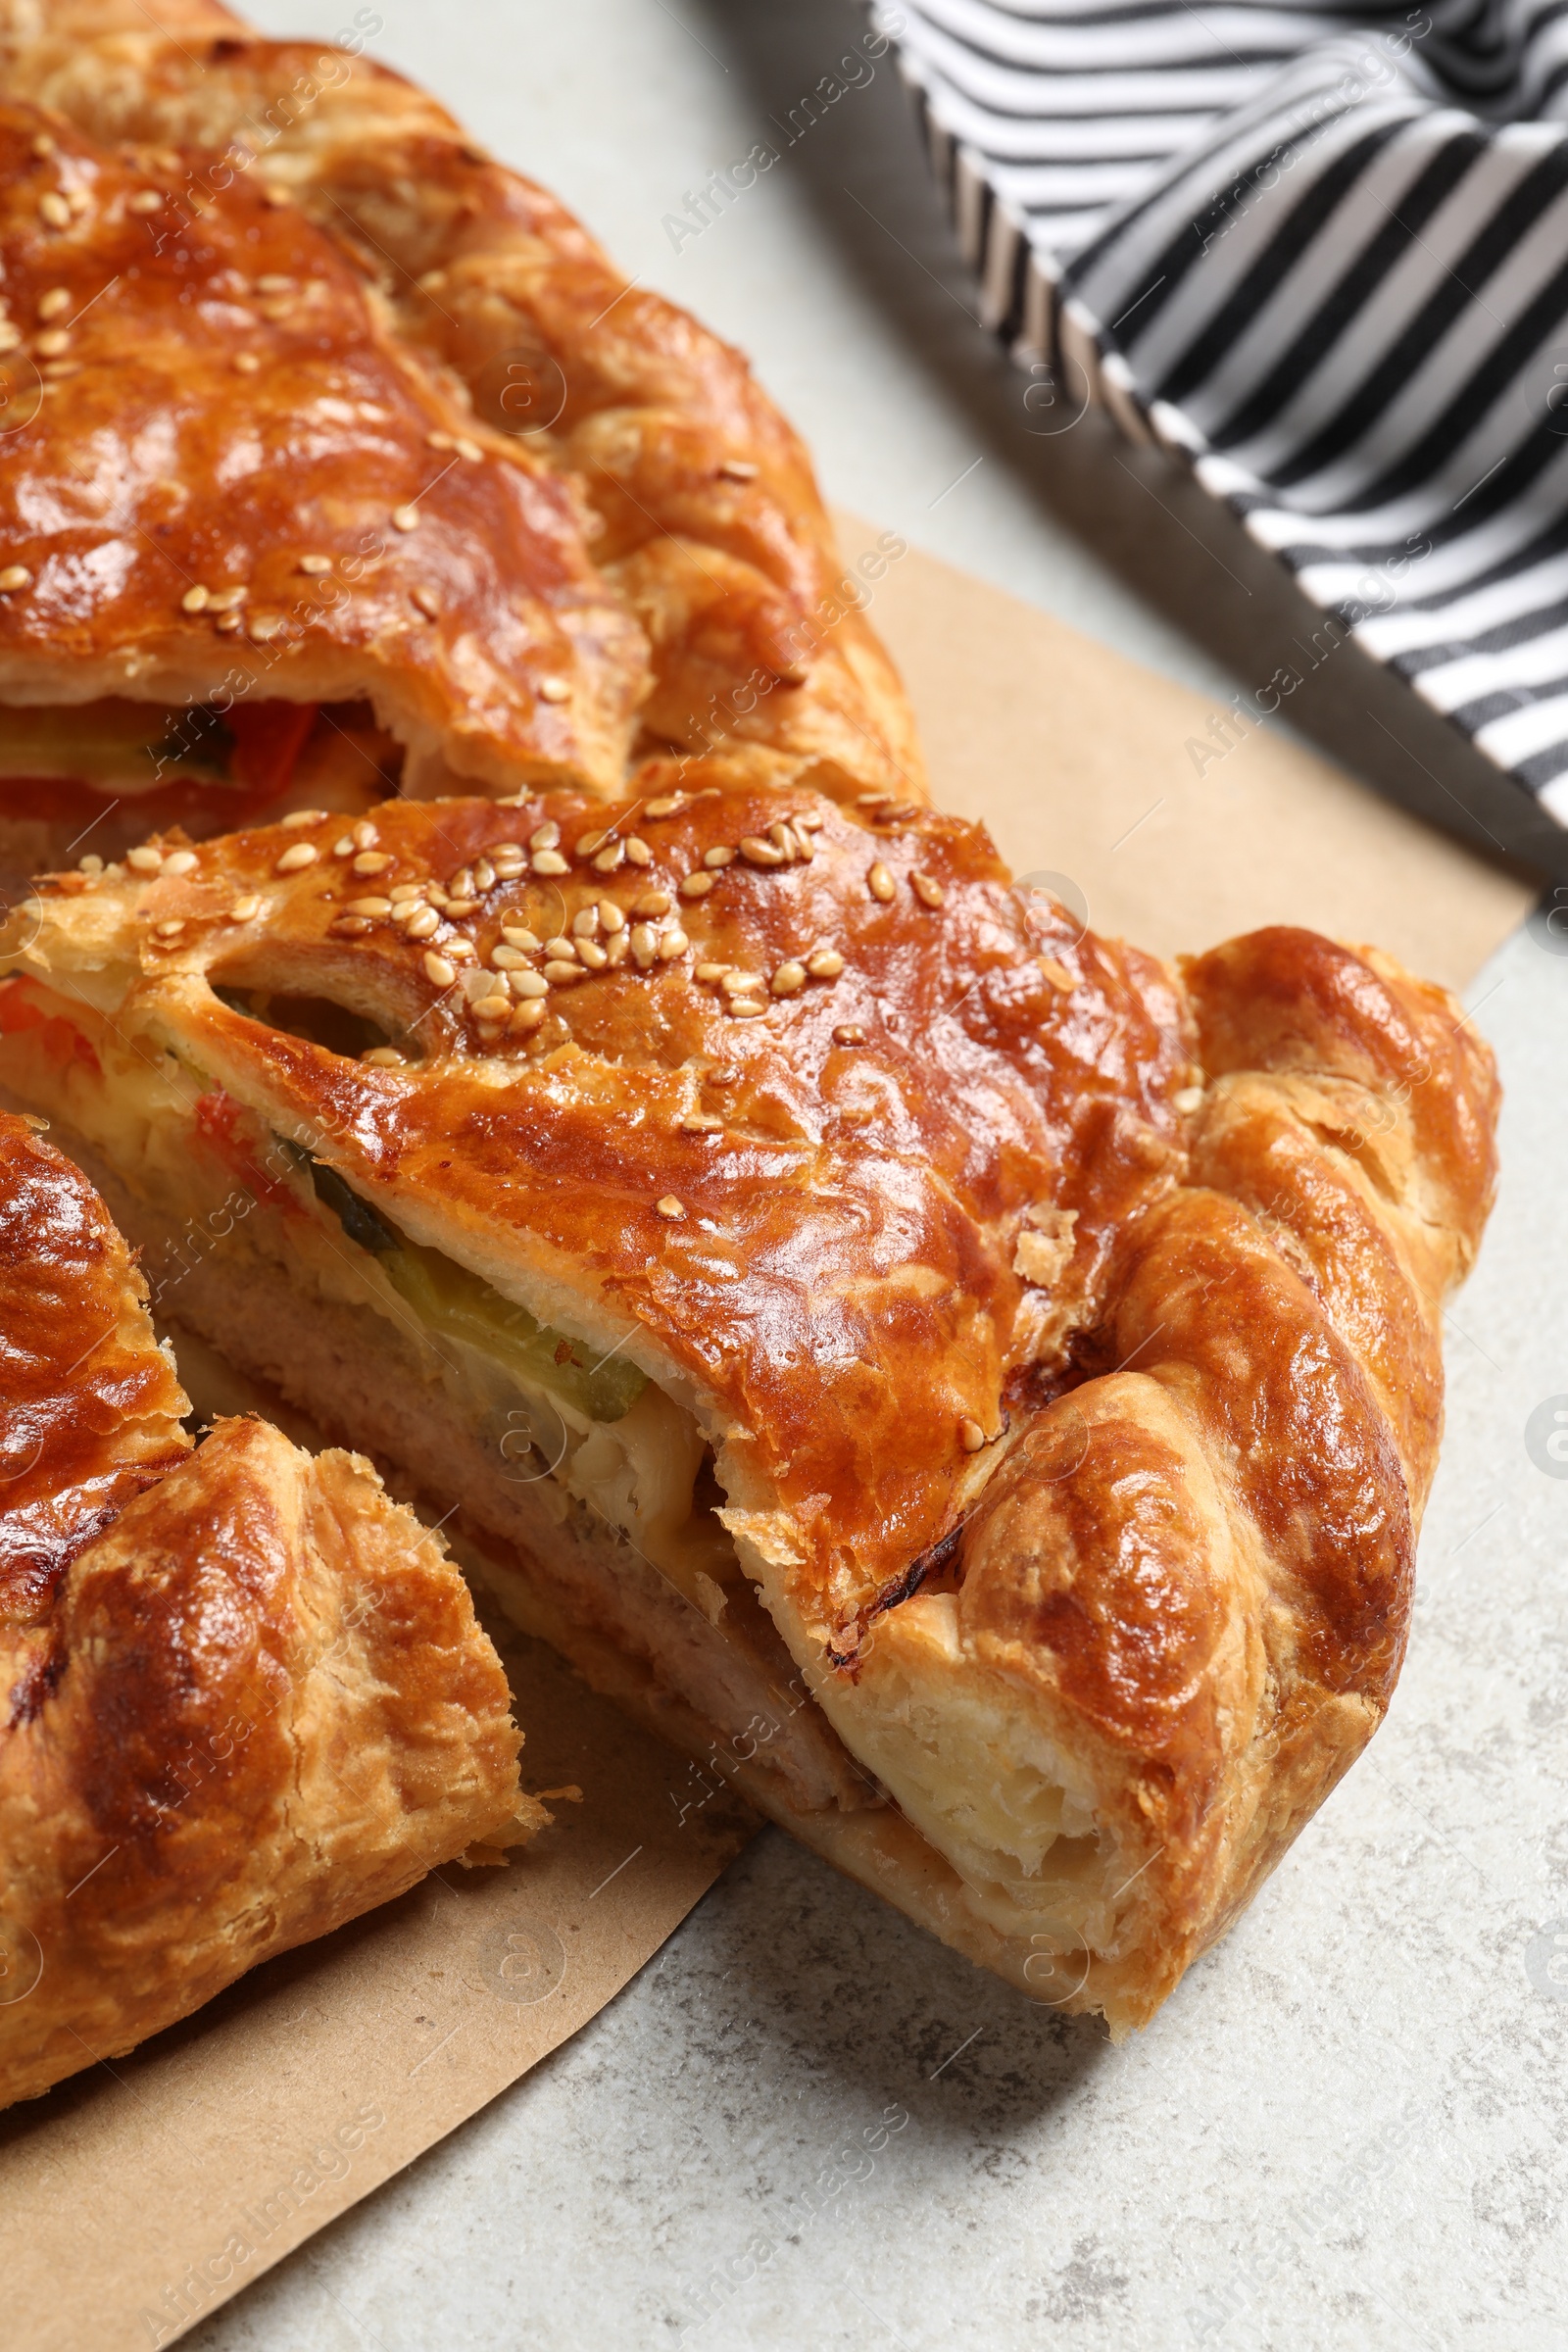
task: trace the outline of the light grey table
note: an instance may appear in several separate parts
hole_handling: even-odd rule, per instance
[[[193,2333],[201,2352],[429,2352],[430,2347],[752,2348],[1270,2346],[1557,2347],[1568,2330],[1568,1472],[1526,1428],[1567,1386],[1568,957],[1528,930],[1503,949],[1473,993],[1508,1081],[1504,1189],[1484,1258],[1451,1322],[1449,1438],[1426,1530],[1411,1655],[1390,1723],[1231,1937],[1196,1969],[1151,2032],[1120,2050],[1021,2001],[768,1832],[634,1984],[554,2059]],[[817,452],[828,493],[1212,695],[1267,677],[1301,616],[1289,587],[1188,484],[1087,425],[1056,443],[1028,436],[1018,382],[981,335],[889,67],[844,99],[738,207],[677,252],[662,221],[690,188],[783,118],[863,28],[850,0],[381,0],[373,51],[440,91],[487,142],[561,191],[624,261],[743,345]],[[1477,764],[1393,684],[1348,660],[1301,715],[1353,767],[1364,758],[1372,708],[1459,797],[1486,806]],[[267,29],[330,34],[354,12],[329,0],[252,0]],[[857,2179],[825,2200],[840,2150],[870,2136]]]

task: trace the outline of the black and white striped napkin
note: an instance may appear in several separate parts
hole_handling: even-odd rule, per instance
[[[1568,827],[1568,0],[1436,0],[1344,9],[1240,0],[905,0],[885,11],[992,322],[1036,379],[1024,398],[1043,431],[1071,423],[1091,394],[1105,400],[1127,429],[1177,450],[1319,603]]]

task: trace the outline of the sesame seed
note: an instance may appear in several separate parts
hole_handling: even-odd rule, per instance
[[[1199,1085],[1180,1089],[1172,1098],[1173,1108],[1182,1116],[1191,1116],[1202,1107],[1204,1097],[1204,1089]]]
[[[543,876],[560,876],[569,872],[569,861],[558,851],[552,848],[536,852],[529,860],[533,874]]]
[[[442,606],[438,593],[431,587],[420,583],[411,591],[412,600],[416,607],[428,620],[435,621],[441,617]]]
[[[1043,956],[1038,959],[1038,967],[1054,988],[1063,993],[1072,993],[1077,985],[1072,974],[1058,958]]]
[[[416,941],[430,938],[440,926],[442,917],[435,907],[416,904],[404,927],[409,938]]]
[[[409,882],[391,887],[389,895],[394,906],[416,902],[419,900],[428,886],[420,883]]]
[[[472,1007],[478,1019],[498,1022],[509,1018],[512,1008],[511,998],[504,995],[491,995],[479,1000]]]
[[[328,926],[329,935],[336,937],[363,937],[372,930],[372,923],[365,917],[348,913],[343,913],[332,918]]]
[[[893,797],[886,789],[878,789],[860,793],[857,797],[856,806],[864,808],[870,808],[889,802]]]
[[[475,872],[470,866],[465,866],[451,877],[448,887],[455,896],[466,898],[472,895],[475,884]]]
[[[294,845],[284,852],[275,862],[273,871],[279,875],[302,870],[316,862],[318,855],[315,845],[302,842]]]
[[[228,634],[237,632],[241,625],[241,615],[236,612],[227,612],[220,614],[215,625],[219,633]]]
[[[544,977],[552,985],[557,986],[569,984],[586,976],[585,969],[577,960],[552,959],[544,965]]]
[[[254,615],[249,624],[249,633],[256,643],[269,643],[280,633],[284,626],[283,616],[277,614]]]
[[[373,848],[379,840],[375,825],[367,819],[362,819],[352,827],[352,837],[356,848],[363,851]]]
[[[574,958],[576,952],[576,942],[568,936],[558,935],[545,942],[544,951],[547,956],[568,961]]]
[[[731,1001],[726,1009],[728,1016],[733,1019],[749,1019],[764,1017],[766,1006],[761,1003],[749,999]]]
[[[580,938],[577,942],[577,955],[583,964],[593,971],[605,968],[609,960],[607,951],[597,941],[587,938]]]
[[[609,935],[619,934],[625,927],[625,917],[619,906],[612,900],[605,899],[598,902],[596,910],[603,930]],[[662,912],[668,909],[669,902],[665,894],[659,894],[664,902],[657,911]]]
[[[979,1424],[970,1417],[962,1417],[958,1424],[958,1438],[963,1450],[970,1453],[979,1452],[986,1444],[985,1432]]]
[[[785,961],[774,970],[769,983],[771,993],[778,998],[788,997],[799,993],[806,983],[807,973],[805,966],[795,961]]]
[[[625,843],[625,854],[628,862],[639,868],[648,868],[653,862],[654,855],[650,847],[640,837],[633,835],[628,837]]]
[[[191,587],[183,594],[180,600],[181,610],[187,613],[196,614],[206,610],[210,600],[210,593],[206,587],[198,584]]]
[[[180,850],[170,855],[165,858],[163,870],[170,875],[181,875],[191,872],[198,864],[197,854],[189,850]]]
[[[545,1018],[548,1010],[547,1004],[540,1001],[530,1001],[516,1005],[510,1017],[509,1030],[514,1033],[521,1034],[538,1027]]]
[[[261,897],[249,896],[236,901],[228,909],[228,919],[235,922],[246,923],[255,919],[262,912],[263,903]]]
[[[592,905],[579,910],[572,918],[571,930],[575,937],[593,937],[598,931],[600,918],[597,905]]]
[[[37,317],[42,321],[47,321],[60,316],[70,309],[73,297],[69,289],[62,287],[56,287],[46,291],[40,298],[37,305]]]
[[[368,876],[380,874],[394,861],[387,854],[368,850],[357,856],[353,862],[353,870],[356,874]]]
[[[629,951],[629,934],[623,930],[611,936],[606,953],[609,965],[612,968],[617,968],[626,960]]]
[[[46,132],[40,132],[31,141],[31,153],[39,159],[46,159],[53,156],[57,151],[57,142],[52,135]]]
[[[455,965],[444,956],[433,952],[427,952],[422,958],[422,967],[428,979],[437,987],[446,988],[454,985],[457,975]]]
[[[326,821],[326,810],[305,808],[292,811],[278,819],[283,828],[294,829],[308,825]]]
[[[715,962],[702,962],[695,967],[695,978],[701,983],[708,985],[715,984],[734,967],[727,964]]]
[[[46,360],[41,370],[42,376],[52,383],[63,380],[81,371],[80,362],[64,359]]]
[[[524,862],[520,856],[514,858],[498,857],[494,868],[497,880],[501,882],[509,882],[518,879],[524,870]]]
[[[44,193],[39,200],[38,210],[40,217],[47,225],[58,228],[64,228],[70,225],[72,217],[70,208],[65,198],[59,192],[50,190]]]
[[[10,320],[0,320],[0,351],[9,351],[17,349],[24,340],[21,330]]]
[[[426,434],[426,445],[433,450],[444,451],[452,450],[455,446],[453,436],[445,431],[433,430]]]
[[[481,446],[467,436],[460,436],[453,441],[452,446],[458,456],[469,463],[482,463],[485,454]]]
[[[511,948],[535,952],[541,944],[532,930],[525,927],[509,925],[504,927],[502,937]]]
[[[687,875],[679,884],[679,895],[686,900],[696,900],[705,897],[713,889],[715,878],[711,873],[696,872]]]
[[[38,356],[47,359],[58,359],[70,349],[70,333],[64,328],[53,328],[36,336],[34,348]]]
[[[638,923],[630,932],[630,953],[638,967],[645,970],[651,967],[658,957],[658,936],[649,923]]]
[[[561,839],[561,826],[552,820],[538,826],[529,837],[528,848],[535,853],[559,847]]]
[[[235,371],[245,374],[253,374],[260,371],[262,362],[254,353],[243,351],[235,355],[232,364]]]
[[[368,1050],[361,1057],[362,1062],[374,1066],[385,1067],[403,1066],[404,1057],[397,1050],[389,1047],[379,1047]]]
[[[793,826],[786,824],[782,829],[787,836],[794,856],[802,861],[809,862],[814,859],[815,852],[810,833],[800,828],[798,824]]]
[[[348,911],[356,915],[369,917],[384,917],[392,912],[392,905],[389,899],[371,896],[353,900],[348,903]]]
[[[103,857],[93,853],[88,853],[79,859],[77,870],[89,875],[96,875],[102,872],[104,864]]]
[[[525,955],[516,947],[501,944],[492,948],[490,960],[493,968],[505,971],[523,967],[527,960]]]
[[[167,201],[164,192],[150,188],[138,191],[128,201],[127,210],[134,215],[147,217],[161,210]]]
[[[709,1135],[722,1132],[723,1121],[716,1117],[701,1113],[687,1113],[677,1123],[680,1130],[692,1134]]]
[[[151,844],[133,848],[126,853],[125,862],[130,869],[139,873],[155,873],[162,869],[163,856],[161,851]]]
[[[673,1196],[664,1196],[656,1203],[657,1211],[662,1217],[673,1221],[683,1220],[686,1216],[687,1212],[682,1202]]]
[[[833,1042],[841,1047],[850,1048],[865,1045],[867,1032],[859,1024],[844,1024],[834,1028],[832,1035]]]
[[[686,933],[677,927],[672,927],[664,932],[659,939],[657,952],[659,960],[671,963],[687,952],[690,944]]]
[[[0,593],[11,593],[28,587],[32,581],[32,574],[26,566],[22,564],[13,564],[0,569]]]
[[[921,871],[913,871],[910,876],[911,889],[919,902],[929,909],[941,908],[945,902],[945,893],[940,883],[933,877]]]
[[[332,567],[332,558],[319,554],[308,554],[300,557],[298,567],[301,572],[313,576],[318,576],[328,573]]]
[[[821,979],[836,979],[842,975],[844,968],[844,956],[836,950],[823,950],[815,953],[807,959],[807,971],[810,977]]]
[[[723,477],[738,482],[747,482],[756,478],[760,470],[758,465],[752,462],[738,459],[727,459],[720,465],[719,471]]]
[[[725,845],[721,845],[709,849],[704,855],[703,863],[706,869],[720,870],[734,862],[736,852],[733,848]]]
[[[346,858],[354,854],[356,846],[351,836],[342,836],[333,845],[331,855],[337,858]]]
[[[419,517],[416,508],[412,505],[404,505],[393,511],[390,518],[394,528],[403,533],[412,533],[419,527]]]
[[[634,903],[633,913],[643,917],[659,917],[670,912],[673,903],[668,893],[662,890],[642,893]]]
[[[227,612],[236,611],[245,603],[248,592],[243,585],[227,587],[210,592],[209,611]]]
[[[570,700],[572,690],[567,680],[558,676],[547,676],[538,681],[537,692],[540,698],[550,704],[563,704]]]
[[[762,991],[764,984],[760,975],[730,967],[725,970],[720,983],[722,991],[727,995],[756,995]]]
[[[170,919],[157,923],[154,927],[156,935],[161,939],[171,940],[178,936],[184,930],[184,922],[180,919]]]
[[[627,856],[628,845],[618,839],[609,842],[592,857],[591,862],[596,872],[607,874],[617,870]]]
[[[541,999],[547,994],[549,984],[543,974],[530,970],[513,971],[509,983],[512,995],[519,1001],[525,1002]]]
[[[766,869],[777,868],[785,863],[785,854],[774,843],[755,835],[743,838],[738,846],[741,856],[749,863]]]
[[[292,291],[295,281],[290,275],[273,272],[264,274],[258,277],[255,282],[256,291],[263,294],[274,295]]]
[[[683,796],[678,794],[652,800],[646,804],[644,813],[647,818],[658,820],[676,813],[684,805]]]
[[[891,903],[896,895],[896,884],[888,867],[880,861],[870,867],[867,874],[867,887],[872,898],[882,904]]]

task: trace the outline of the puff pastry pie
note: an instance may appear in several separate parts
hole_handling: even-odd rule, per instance
[[[1255,932],[1171,971],[1013,888],[982,830],[906,805],[848,808],[802,787],[762,792],[721,761],[647,771],[637,801],[608,808],[581,794],[383,807],[367,849],[333,817],[139,853],[136,867],[55,878],[1,943],[0,1079],[68,1129],[141,1244],[160,1306],[453,1506],[511,1609],[650,1720],[725,1777],[834,1860],[1041,2000],[1140,2024],[1243,1905],[1382,1719],[1405,1648],[1415,1539],[1441,1431],[1440,1304],[1471,1261],[1492,1195],[1495,1085],[1490,1057],[1449,998],[1380,956],[1291,928]]]
[[[22,1118],[0,1115],[0,2105],[30,2095],[185,2016],[252,1966],[388,1900],[471,1844],[516,1843],[539,1809],[517,1791],[517,1737],[499,1658],[475,1623],[466,1585],[435,1540],[385,1495],[367,1462],[337,1451],[313,1460],[259,1419],[220,1422],[198,1450],[180,1423],[187,1402],[148,1317],[145,1287],[106,1210],[78,1170]]]
[[[135,0],[0,0],[0,818],[13,870],[118,853],[157,824],[205,833],[303,805],[356,812],[393,787],[415,796],[562,784],[618,793],[633,750],[729,748],[835,794],[888,788],[921,796],[920,760],[900,688],[843,572],[805,451],[733,352],[665,301],[626,280],[547,194],[480,154],[440,107],[395,75],[346,52],[254,38],[224,7],[180,0],[150,13]]]

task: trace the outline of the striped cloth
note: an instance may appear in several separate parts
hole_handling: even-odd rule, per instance
[[[1128,430],[1177,450],[1325,609],[1568,827],[1568,0],[1445,0],[1347,9],[1228,0],[903,0],[880,21],[894,34],[992,323],[1035,378],[1023,397],[1037,430],[1062,429],[1100,396]]]

